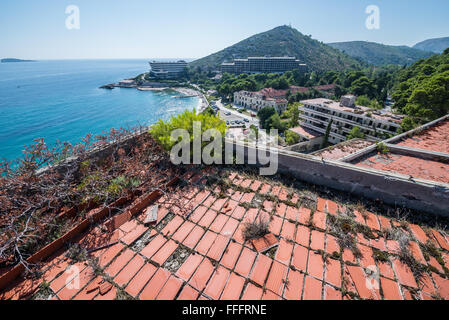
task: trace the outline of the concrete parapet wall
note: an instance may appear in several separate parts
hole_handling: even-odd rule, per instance
[[[449,216],[449,185],[420,179],[409,180],[407,176],[364,168],[336,161],[323,161],[312,156],[297,154],[291,152],[278,150],[278,162],[279,172],[287,173],[307,182],[327,187],[376,200],[381,200],[388,204],[445,216]],[[254,147],[247,146],[243,149],[245,162],[256,163]]]

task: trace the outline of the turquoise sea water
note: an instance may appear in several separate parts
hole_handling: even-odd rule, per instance
[[[148,60],[66,60],[64,61],[43,61],[28,63],[0,63],[0,158],[14,159],[21,155],[24,146],[33,143],[33,139],[43,137],[47,143],[52,144],[57,140],[75,143],[89,133],[98,134],[111,128],[134,127],[139,124],[148,125],[160,119],[167,119],[187,109],[197,108],[198,101],[196,97],[179,99],[173,97],[181,95],[175,92],[144,92],[134,89],[117,88],[113,90],[98,89],[99,86],[135,76],[148,70]]]

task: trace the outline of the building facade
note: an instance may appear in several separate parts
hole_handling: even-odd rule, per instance
[[[150,71],[150,75],[157,78],[162,79],[170,79],[177,78],[185,72],[187,68],[187,62],[182,60],[175,62],[163,62],[153,61],[149,63],[151,68]]]
[[[232,62],[226,62],[221,65],[221,69],[222,73],[231,73],[235,74],[248,73],[283,73],[290,70],[299,69],[302,71],[306,71],[306,65],[301,63],[294,57],[249,57],[246,59],[236,59]]]
[[[329,142],[336,144],[346,140],[346,136],[355,126],[359,127],[366,137],[376,140],[381,140],[391,135],[396,135],[400,126],[403,116],[395,115],[391,113],[370,110],[369,108],[352,105],[353,101],[355,101],[355,97],[349,95],[342,98],[341,103],[331,100],[322,98],[300,101],[304,105],[298,108],[302,111],[300,125],[305,128],[311,129],[320,133],[325,134],[329,124],[332,119],[331,129],[329,136]]]
[[[241,91],[234,93],[234,104],[241,107],[259,111],[261,109],[265,107],[273,107],[279,114],[287,109],[288,101],[284,98],[280,97],[268,96],[262,90],[257,92]]]

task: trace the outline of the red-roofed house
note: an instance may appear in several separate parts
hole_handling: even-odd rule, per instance
[[[264,107],[274,107],[279,113],[283,111],[287,108],[288,102],[286,98],[289,90],[291,94],[295,94],[299,92],[304,93],[312,89],[320,91],[331,91],[335,89],[336,84],[332,84],[328,85],[319,86],[311,87],[306,87],[290,86],[290,88],[285,90],[279,90],[271,88],[265,88],[261,90],[256,92],[244,91],[234,92],[234,103],[239,106],[256,110],[259,110]]]

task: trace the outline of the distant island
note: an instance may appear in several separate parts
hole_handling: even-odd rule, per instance
[[[13,58],[4,58],[6,59],[1,59],[0,62],[3,63],[9,63],[26,62],[37,62],[34,60],[25,60]]]

